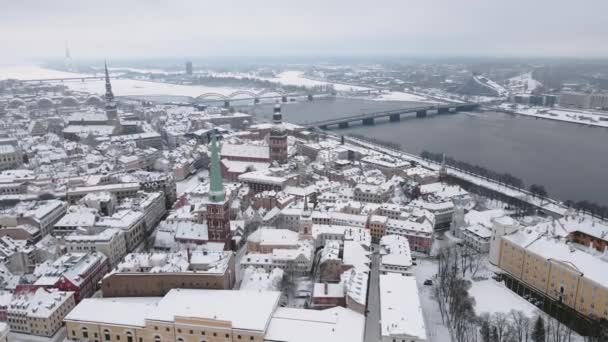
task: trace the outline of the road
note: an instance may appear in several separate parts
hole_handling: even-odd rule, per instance
[[[379,289],[379,254],[375,253],[372,256],[372,264],[368,292],[368,311],[366,319],[365,336],[365,342],[376,342],[380,341],[380,312]]]
[[[427,334],[427,341],[432,342],[450,342],[451,338],[447,327],[441,318],[438,304],[433,297],[433,293],[432,286],[426,286],[423,284],[426,279],[433,279],[433,278],[437,271],[437,262],[435,259],[427,258],[418,258],[417,262],[418,264],[415,268],[415,274],[418,287],[420,303],[422,308]]]

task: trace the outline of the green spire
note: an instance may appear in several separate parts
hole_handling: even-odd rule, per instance
[[[209,175],[210,179],[209,200],[212,202],[223,202],[225,197],[221,172],[219,155],[217,143],[215,130],[213,130],[211,136],[211,153],[210,168],[209,166],[210,173]]]

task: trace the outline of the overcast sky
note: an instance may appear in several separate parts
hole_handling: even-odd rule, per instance
[[[18,61],[22,59],[60,57],[64,54],[64,42],[68,41],[74,59],[82,58],[216,56],[331,56],[374,55],[439,56],[494,56],[498,57],[553,56],[608,57],[608,0],[307,0],[95,0],[0,0],[0,61]]]

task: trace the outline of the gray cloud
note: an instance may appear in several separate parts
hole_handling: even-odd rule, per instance
[[[63,55],[63,41],[69,41],[74,58],[204,56],[371,55],[457,56],[608,56],[608,27],[605,23],[608,0],[584,0],[576,2],[565,0],[366,0],[310,0],[306,1],[276,0],[227,0],[219,1],[197,0],[168,1],[164,0],[107,0],[103,1],[47,0],[4,1],[0,13],[0,43],[3,53],[0,60],[55,57]]]

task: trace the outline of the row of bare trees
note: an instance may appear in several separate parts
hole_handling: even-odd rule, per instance
[[[474,309],[475,300],[467,294],[471,286],[470,281],[463,279],[470,263],[465,262],[468,258],[466,253],[463,254],[461,249],[456,247],[449,247],[441,250],[438,255],[438,271],[434,288],[434,296],[438,303],[443,322],[447,324],[454,339],[459,342],[477,342],[477,330],[476,317]]]
[[[491,314],[486,313],[478,317],[479,331],[482,342],[570,342],[575,341],[573,331],[566,325],[551,316],[545,315],[540,315],[535,318],[528,317],[526,314],[520,311],[512,310],[510,313],[498,312]]]

